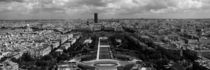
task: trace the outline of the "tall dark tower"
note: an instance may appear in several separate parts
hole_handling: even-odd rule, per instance
[[[98,13],[94,13],[94,23],[98,23]]]

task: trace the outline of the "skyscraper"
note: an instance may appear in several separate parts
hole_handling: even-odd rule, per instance
[[[94,23],[98,23],[98,13],[94,13]]]

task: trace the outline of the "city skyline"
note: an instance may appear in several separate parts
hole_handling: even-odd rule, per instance
[[[210,11],[210,4],[209,6],[210,1],[208,0],[1,0],[0,3],[0,19],[81,19],[92,18],[91,15],[96,12],[99,13],[99,17],[102,18],[210,18],[208,14]]]

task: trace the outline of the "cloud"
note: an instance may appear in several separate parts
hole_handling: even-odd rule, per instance
[[[37,18],[40,16],[41,17],[46,16],[55,17],[55,18],[60,15],[61,16],[69,18],[79,17],[78,18],[91,16],[86,14],[94,13],[92,12],[97,12],[101,15],[106,18],[119,17],[128,17],[126,16],[133,17],[142,17],[147,16],[145,17],[154,15],[152,16],[158,17],[159,15],[166,14],[183,14],[187,11],[188,13],[192,12],[194,12],[190,14],[202,14],[201,11],[197,11],[200,10],[210,10],[210,1],[208,0],[0,0],[0,15],[7,16],[7,18],[8,18],[13,16],[8,14],[9,13],[13,13],[13,15],[21,15],[26,16],[33,17],[33,15],[38,15]],[[7,13],[7,15],[3,14]],[[56,16],[52,15],[56,14]],[[161,16],[159,17],[163,17],[165,16]],[[43,15],[46,14],[47,12],[47,15]],[[167,16],[169,15],[164,15]]]
[[[24,0],[0,0],[0,2],[24,2]]]

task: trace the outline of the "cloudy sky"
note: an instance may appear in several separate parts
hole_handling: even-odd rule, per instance
[[[0,0],[0,19],[69,19],[88,18],[92,18],[92,14],[95,12],[99,12],[100,18],[210,18],[210,0]]]

